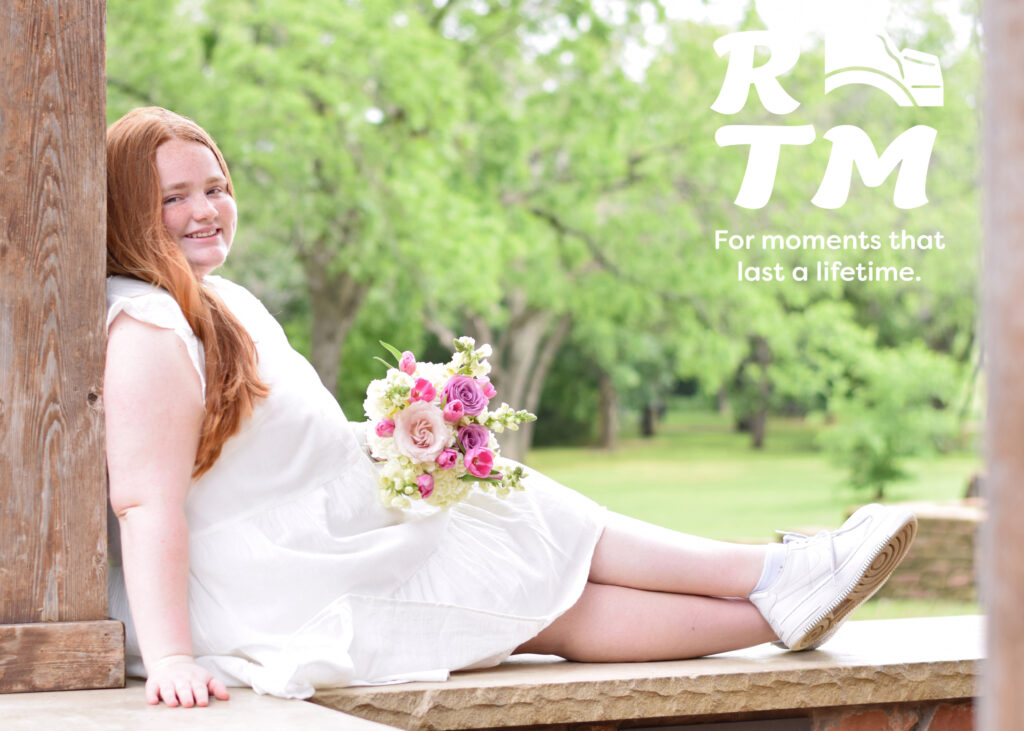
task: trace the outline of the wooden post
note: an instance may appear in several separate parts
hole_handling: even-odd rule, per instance
[[[6,0],[0,8],[0,228],[0,604],[0,692],[120,686],[124,681],[123,628],[106,617],[106,501],[102,406],[105,294],[105,93],[104,0]]]
[[[984,168],[985,195],[984,308],[988,390],[986,427],[988,522],[984,532],[982,560],[982,589],[989,616],[987,656],[981,693],[979,726],[986,731],[1017,731],[1024,728],[1024,695],[1021,691],[1021,673],[1024,666],[1024,385],[1022,371],[1024,364],[1024,151],[1024,44],[1024,5],[1017,0],[987,0],[982,4],[985,46]]]

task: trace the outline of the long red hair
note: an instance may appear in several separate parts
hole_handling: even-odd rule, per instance
[[[171,138],[202,144],[213,152],[227,180],[226,190],[233,198],[234,192],[226,162],[212,138],[193,121],[157,106],[134,109],[108,128],[106,144],[107,166],[107,274],[133,277],[161,287],[173,296],[204,349],[206,374],[205,414],[193,474],[197,478],[211,468],[226,442],[252,413],[255,400],[269,395],[269,389],[258,377],[256,349],[250,336],[219,298],[195,276],[181,250],[163,225],[161,189],[156,162],[156,149]]]

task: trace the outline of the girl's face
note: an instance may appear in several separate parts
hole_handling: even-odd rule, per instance
[[[202,278],[224,262],[230,249],[235,231],[237,216],[235,201],[227,192],[227,181],[212,151],[203,144],[171,138],[156,149],[156,164],[161,187],[163,222],[168,232],[181,249],[196,276]]]

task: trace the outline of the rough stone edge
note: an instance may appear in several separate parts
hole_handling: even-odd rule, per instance
[[[775,670],[728,674],[531,684],[527,683],[468,688],[460,687],[415,688],[405,692],[394,689],[333,689],[319,692],[311,701],[339,711],[402,728],[418,731],[609,721],[626,719],[639,720],[694,716],[968,698],[973,695],[978,669],[977,661],[965,660],[862,666]],[[889,676],[892,682],[879,682],[879,675]]]

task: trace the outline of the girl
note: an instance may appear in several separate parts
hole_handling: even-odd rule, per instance
[[[108,129],[108,340],[105,399],[113,555],[123,555],[110,577],[110,613],[126,623],[130,673],[147,676],[146,700],[189,707],[228,698],[227,685],[249,685],[261,692],[305,698],[320,686],[446,678],[451,670],[495,665],[514,652],[551,653],[576,661],[632,661],[689,658],[776,640],[794,651],[816,647],[889,576],[913,540],[917,522],[909,511],[873,505],[860,510],[838,531],[770,546],[734,545],[687,536],[606,512],[582,496],[533,472],[525,490],[503,499],[479,493],[447,511],[413,515],[383,506],[377,496],[377,478],[358,424],[350,424],[309,363],[291,349],[280,326],[247,290],[212,274],[230,252],[238,217],[228,167],[214,142],[196,123],[152,106],[132,111]]]

